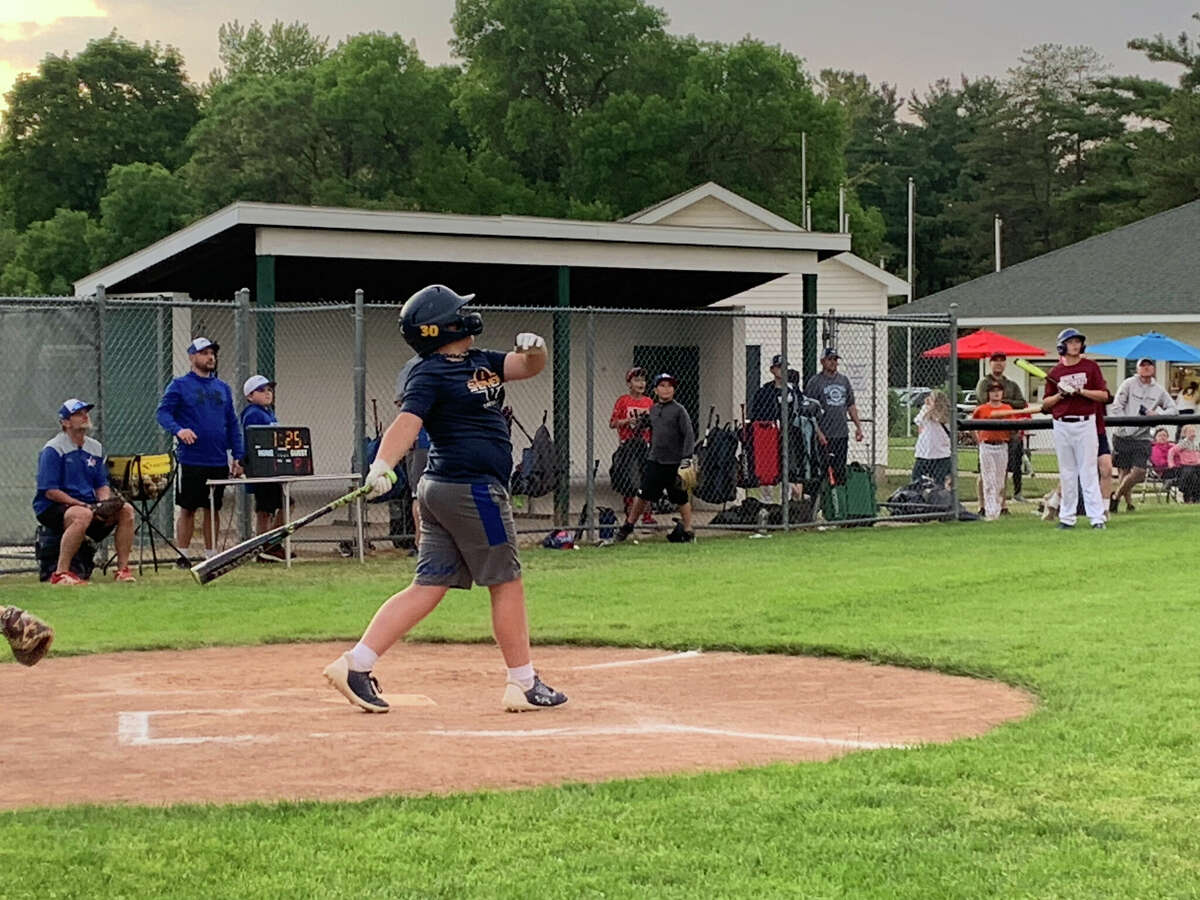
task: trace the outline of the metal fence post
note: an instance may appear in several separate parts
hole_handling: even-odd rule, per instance
[[[364,439],[366,432],[365,412],[366,394],[366,355],[365,332],[365,295],[363,289],[356,289],[354,297],[354,366],[353,370],[354,394],[354,473],[360,474],[365,472]]]
[[[780,490],[782,527],[785,532],[789,530],[790,472],[790,453],[789,436],[791,419],[788,347],[788,332],[789,318],[785,315],[780,317],[780,354],[781,358],[780,367],[783,377],[781,400],[780,444],[781,456]]]
[[[949,372],[950,420],[950,439],[951,447],[950,462],[951,492],[953,500],[949,514],[953,520],[957,520],[959,483],[958,470],[958,385],[957,320],[957,303],[951,303],[949,307]]]
[[[556,307],[553,320],[553,435],[558,473],[554,493],[554,513],[552,524],[556,526],[569,524],[570,488],[570,341],[571,337],[570,306],[570,266],[559,266],[557,272]]]
[[[585,507],[587,511],[586,522],[586,534],[588,542],[594,542],[596,538],[595,487],[596,468],[594,464],[595,454],[594,415],[595,376],[595,312],[589,309],[586,320],[586,444],[587,474]]]
[[[249,339],[250,292],[247,287],[236,291],[234,313],[235,372],[235,391],[240,393],[241,387],[250,376]],[[238,490],[237,495],[238,519],[240,536],[243,541],[252,533],[249,497],[245,490]]]
[[[107,399],[105,395],[106,331],[106,317],[107,313],[106,292],[105,285],[97,285],[94,297],[96,305],[97,326],[96,330],[97,338],[97,396],[95,400],[96,405],[100,412],[100,421],[96,429],[97,440],[104,442],[104,427],[107,417],[105,403]]]

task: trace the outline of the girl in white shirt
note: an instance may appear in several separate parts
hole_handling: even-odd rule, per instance
[[[915,451],[915,460],[911,478],[914,482],[923,475],[932,478],[939,487],[943,487],[950,473],[950,435],[948,425],[950,414],[950,404],[944,391],[935,389],[928,394],[921,409],[913,419],[919,430]]]

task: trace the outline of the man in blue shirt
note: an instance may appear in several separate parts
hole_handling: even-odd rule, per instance
[[[115,545],[118,563],[115,581],[134,582],[129,566],[134,528],[134,513],[130,505],[112,497],[102,445],[87,434],[91,427],[90,414],[95,405],[73,398],[64,402],[58,412],[61,430],[58,435],[46,443],[38,457],[37,490],[32,505],[39,523],[51,531],[61,535],[58,564],[49,582],[55,585],[80,585],[88,584],[70,571],[70,564],[86,536],[95,541],[101,541],[116,528]]]
[[[422,532],[414,581],[382,604],[358,644],[324,669],[326,679],[353,704],[368,712],[385,713],[389,708],[371,671],[379,657],[435,609],[450,588],[469,589],[473,583],[489,588],[493,631],[508,670],[501,707],[513,712],[554,707],[566,702],[567,697],[542,682],[532,666],[524,592],[508,487],[512,466],[512,449],[507,423],[503,415],[504,382],[534,377],[544,369],[547,357],[544,339],[532,333],[518,333],[514,353],[474,349],[473,342],[484,326],[480,314],[462,312],[473,295],[461,296],[443,285],[431,285],[412,295],[401,310],[401,327],[405,340],[421,357],[400,385],[403,394],[399,414],[385,433],[364,483],[375,493],[385,493],[397,480],[393,470],[426,428],[431,442],[427,464],[418,488]]]
[[[217,522],[209,522],[208,480],[238,477],[242,474],[241,459],[245,456],[242,429],[235,411],[230,386],[216,376],[218,344],[198,336],[187,347],[192,369],[187,374],[173,379],[167,387],[156,413],[157,422],[178,440],[177,457],[179,464],[175,503],[180,510],[176,528],[177,546],[185,556],[194,534],[195,511],[203,507],[202,531],[206,558],[214,553]],[[218,486],[214,493],[215,509],[219,514],[223,499],[223,486]],[[182,568],[189,564],[184,557],[176,563]]]

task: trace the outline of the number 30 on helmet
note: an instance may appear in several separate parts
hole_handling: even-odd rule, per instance
[[[399,323],[403,336],[412,349],[422,356],[428,355],[445,345],[466,337],[480,334],[483,329],[482,317],[477,313],[462,314],[462,308],[474,298],[474,294],[460,295],[444,285],[430,285],[413,294],[402,306]]]

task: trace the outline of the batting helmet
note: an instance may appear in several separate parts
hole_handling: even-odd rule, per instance
[[[462,307],[473,299],[474,294],[460,295],[444,285],[430,285],[413,294],[405,303],[401,310],[399,325],[406,341],[420,356],[427,356],[442,346],[468,336],[481,334],[483,328],[482,317],[477,313],[462,314]]]
[[[1072,338],[1078,338],[1081,342],[1081,353],[1086,347],[1086,340],[1085,335],[1073,328],[1066,328],[1059,333],[1056,339],[1056,349],[1059,355],[1065,354],[1066,350],[1066,341]]]

